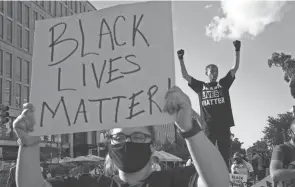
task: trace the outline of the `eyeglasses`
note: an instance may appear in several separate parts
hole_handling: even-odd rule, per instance
[[[151,137],[150,135],[139,132],[135,132],[135,133],[130,134],[132,135],[128,135],[121,133],[114,134],[112,135],[108,135],[108,139],[109,139],[114,143],[121,143],[126,142],[127,138],[129,138],[131,142],[136,143],[146,143],[146,141],[148,141],[147,143],[150,143],[151,141]]]

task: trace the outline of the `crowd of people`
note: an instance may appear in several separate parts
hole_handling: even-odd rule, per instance
[[[108,130],[108,154],[106,158],[104,174],[94,175],[82,175],[78,177],[56,178],[48,178],[42,175],[40,168],[40,149],[38,145],[41,137],[30,136],[28,132],[32,132],[36,123],[34,117],[35,108],[29,104],[25,105],[23,112],[14,122],[13,127],[18,137],[19,150],[16,167],[11,171],[17,187],[121,187],[177,187],[181,186],[216,187],[230,187],[229,173],[246,175],[251,181],[262,180],[267,174],[266,168],[270,167],[270,175],[275,182],[295,180],[295,170],[292,164],[295,159],[295,119],[290,126],[290,133],[293,139],[289,142],[278,146],[273,150],[270,164],[266,162],[261,152],[255,150],[250,161],[240,153],[235,153],[232,159],[230,156],[231,128],[235,125],[232,110],[229,91],[239,68],[241,41],[234,41],[235,55],[235,62],[232,69],[222,78],[218,82],[218,67],[212,63],[205,68],[205,73],[209,79],[208,83],[195,79],[187,72],[184,62],[184,49],[177,52],[183,77],[191,88],[198,94],[201,114],[197,116],[197,120],[192,118],[192,105],[188,96],[179,88],[175,86],[168,91],[165,98],[166,102],[164,109],[168,114],[176,116],[176,123],[180,134],[186,141],[190,157],[185,167],[177,167],[170,169],[161,169],[159,158],[153,156],[151,146],[155,138],[155,130],[153,126],[126,128],[117,128]],[[295,90],[294,77],[292,77],[291,90]]]

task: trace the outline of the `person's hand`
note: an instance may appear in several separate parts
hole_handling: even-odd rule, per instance
[[[23,110],[21,114],[14,120],[13,124],[13,128],[16,134],[19,139],[19,143],[23,145],[28,145],[28,146],[36,144],[40,141],[40,137],[38,136],[29,136],[28,132],[33,132],[35,123],[34,111],[34,107],[33,105],[29,103],[25,103],[23,106]]]
[[[240,51],[241,45],[241,41],[237,40],[236,39],[233,43],[234,47],[235,47],[235,51]]]
[[[181,49],[177,51],[177,54],[179,59],[183,59],[184,54],[184,50],[182,49]]]
[[[183,131],[187,131],[191,129],[192,127],[192,114],[191,103],[190,99],[179,87],[175,86],[169,90],[166,94],[165,98],[166,102],[165,106],[163,110],[164,112],[168,112],[171,115],[175,115],[178,128]]]

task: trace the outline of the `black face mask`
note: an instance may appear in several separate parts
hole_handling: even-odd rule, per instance
[[[110,145],[109,148],[109,155],[112,160],[117,167],[122,171],[126,173],[133,173],[139,171],[145,167],[149,161],[151,156],[151,150],[150,143],[141,143],[125,142],[120,144]]]

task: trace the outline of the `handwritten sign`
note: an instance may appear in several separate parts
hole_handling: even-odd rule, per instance
[[[34,135],[56,134],[89,131],[114,128],[115,127],[127,127],[166,124],[175,121],[174,117],[164,114],[162,110],[164,106],[166,92],[175,83],[174,54],[172,24],[171,2],[146,2],[125,5],[121,5],[100,10],[68,17],[38,21],[36,23],[30,100],[36,108],[36,116],[37,124]]]
[[[230,176],[230,183],[231,183],[230,187],[247,187],[246,183],[247,181],[247,177],[246,175],[234,174],[229,174]]]

